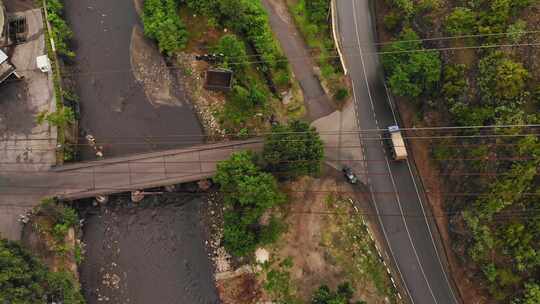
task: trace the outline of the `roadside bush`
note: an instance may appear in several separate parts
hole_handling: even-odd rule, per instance
[[[47,121],[50,125],[58,127],[63,127],[75,121],[75,115],[72,109],[67,107],[63,107],[52,113],[50,113],[47,111],[40,112],[36,117],[36,121],[39,125]]]
[[[329,12],[330,6],[330,0],[311,0],[309,1],[305,1],[305,5],[308,17],[310,21],[318,25],[324,25],[328,23]]]
[[[258,221],[265,211],[284,202],[285,197],[278,189],[277,183],[273,176],[260,170],[253,162],[253,155],[247,152],[233,153],[230,159],[219,163],[214,180],[218,183],[227,209],[224,216],[224,231],[223,242],[226,249],[235,256],[245,256],[253,252],[257,245],[264,241],[272,240],[266,236],[263,239],[261,231],[268,229],[276,231],[277,226],[261,226]]]
[[[63,18],[63,3],[59,0],[46,0],[47,8],[47,14],[48,20],[51,26],[51,30],[56,49],[59,55],[64,56],[71,59],[75,57],[75,53],[70,49],[69,42],[73,35],[73,33],[69,27],[67,23]]]
[[[384,25],[387,30],[392,32],[398,30],[398,29],[402,23],[403,19],[402,16],[394,11],[391,11],[391,12],[385,15],[384,18]]]
[[[349,92],[346,88],[340,87],[336,92],[334,96],[335,99],[339,101],[343,101],[349,96]]]
[[[316,130],[306,123],[298,121],[294,121],[286,125],[281,125],[273,126],[271,133],[266,137],[262,156],[267,168],[270,172],[275,172],[280,178],[293,178],[305,175],[310,175],[314,176],[320,174],[321,164],[324,154],[323,144]]]
[[[412,0],[391,0],[392,5],[399,11],[403,13],[405,17],[409,17],[413,14],[414,10],[414,4]]]
[[[185,47],[188,39],[188,33],[178,14],[178,6],[176,0],[145,0],[144,2],[142,19],[144,26],[144,34],[157,41],[160,51],[170,56],[175,52]]]

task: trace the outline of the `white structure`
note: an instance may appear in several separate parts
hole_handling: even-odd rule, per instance
[[[36,61],[37,66],[42,72],[46,73],[50,71],[51,69],[51,64],[49,59],[47,55],[37,56]]]

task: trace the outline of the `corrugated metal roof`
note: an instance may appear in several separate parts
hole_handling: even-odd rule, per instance
[[[0,64],[4,62],[8,59],[8,57],[1,49],[0,51]]]

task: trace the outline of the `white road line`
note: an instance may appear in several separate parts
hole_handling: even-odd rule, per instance
[[[373,101],[369,87],[369,83],[367,77],[367,73],[365,67],[365,63],[363,57],[363,52],[360,44],[360,40],[359,36],[357,18],[356,11],[355,0],[352,0],[353,8],[353,16],[355,27],[355,31],[358,45],[360,53],[360,57],[364,74],[364,77],[366,84],[371,107],[372,108],[372,112],[376,120],[376,114]],[[379,128],[378,126],[377,124],[377,128]]]
[[[386,82],[384,78],[385,77],[382,77],[382,81],[385,88],[386,96],[387,94],[387,99],[389,106],[391,110],[395,125],[398,125],[397,120],[397,119],[393,106],[391,102],[391,97],[389,93],[388,86],[387,88]]]
[[[390,178],[392,182],[392,185],[396,194],[396,198],[398,203],[401,215],[408,237],[417,260],[419,266],[427,285],[430,292],[436,304],[437,303],[438,303],[436,298],[431,287],[419,258],[418,254],[412,240],[412,237],[408,228],[408,226],[405,219],[403,210],[395,182],[394,180],[392,171],[387,158],[385,155],[385,159],[387,167],[390,173]],[[384,150],[384,145],[383,147],[381,143],[381,145]]]
[[[443,267],[441,259],[437,249],[433,235],[429,224],[427,220],[427,216],[424,209],[422,200],[419,192],[418,187],[414,178],[412,170],[408,158],[407,161],[407,166],[409,170],[415,189],[416,192],[420,203],[422,212],[424,216],[424,219],[428,228],[428,229],[437,258],[446,281],[450,290],[455,303],[458,303],[457,299],[455,295],[452,287],[447,276],[446,272]]]
[[[407,286],[407,282],[404,279],[403,275],[395,257],[395,255],[391,245],[389,241],[387,233],[383,223],[382,222],[379,209],[377,205],[377,201],[375,197],[372,185],[369,176],[367,176],[368,186],[369,184],[370,194],[377,214],[377,218],[379,223],[390,252],[390,254],[395,264],[402,281],[404,284],[405,290],[407,294],[413,303],[412,296]],[[355,87],[354,80],[351,78],[353,90],[353,98],[357,104],[358,100],[355,91]],[[362,143],[362,148],[365,152],[365,148]],[[365,168],[367,174],[367,165]],[[357,126],[360,127],[360,125]],[[363,142],[363,140],[360,141]],[[365,153],[364,157],[365,159]]]
[[[437,300],[430,285],[422,265],[415,247],[414,246],[407,224],[404,217],[402,207],[390,166],[387,158],[385,154],[385,159],[387,167],[390,173],[390,176],[396,197],[400,210],[402,219],[406,229],[407,234],[415,255],[418,263],[429,290],[436,304]],[[358,47],[359,47],[360,55],[363,71],[371,106],[376,123],[376,127],[379,128],[374,107],[373,99],[370,92],[369,83],[365,66],[362,49],[360,43],[356,10],[355,0],[352,0],[353,10],[353,17],[354,21]],[[377,206],[376,200],[374,198],[373,191],[372,196],[374,200],[374,205]],[[401,276],[403,277],[399,269],[399,265],[396,263]],[[409,292],[409,296],[411,296],[411,301],[415,302],[414,301]],[[384,232],[384,226],[381,221],[381,223]],[[382,148],[384,152],[384,147],[381,142]],[[392,114],[395,115],[393,111],[392,109]],[[402,281],[406,284],[405,280]],[[390,243],[389,248],[391,249]],[[379,212],[377,209],[377,213]],[[406,288],[408,292],[408,288]],[[354,89],[353,92],[354,95]],[[386,232],[385,235],[386,238]]]

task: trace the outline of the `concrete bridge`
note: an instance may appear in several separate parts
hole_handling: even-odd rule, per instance
[[[0,202],[17,202],[26,201],[30,204],[39,202],[39,197],[53,196],[63,199],[71,200],[92,197],[99,195],[130,191],[194,181],[211,177],[215,173],[217,163],[226,159],[234,152],[247,150],[262,151],[263,139],[252,139],[243,141],[233,141],[196,146],[188,148],[154,152],[88,162],[84,162],[51,168],[48,172],[28,172],[0,173]]]

